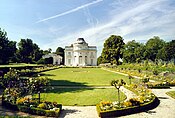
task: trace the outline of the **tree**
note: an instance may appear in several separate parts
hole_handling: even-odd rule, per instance
[[[143,44],[139,43],[134,40],[131,40],[133,41],[129,41],[126,45],[125,43],[124,49],[125,48],[123,53],[123,57],[124,61],[128,63],[128,62],[130,63],[141,62],[139,61],[143,60],[144,56],[143,57],[143,53],[145,50],[145,46]]]
[[[10,60],[14,55],[17,49],[16,48],[16,42],[12,41],[9,41],[7,35],[7,34],[4,30],[3,32],[0,28],[0,64],[5,64],[9,63]]]
[[[157,36],[154,36],[154,37],[148,40],[146,44],[146,50],[144,54],[144,55],[146,59],[151,59],[149,60],[155,61],[157,54],[160,49],[162,49],[165,44],[165,41],[164,41]]]
[[[101,64],[102,62],[102,56],[99,56],[97,60],[97,65]]]
[[[33,43],[34,42],[30,39],[21,39],[21,40],[18,44],[19,49],[18,52],[18,57],[19,57],[21,62],[28,63],[34,63],[38,61],[42,56],[43,55],[43,51],[41,50],[40,49],[37,44]]]
[[[157,58],[160,59],[164,60],[165,61],[170,61],[171,59],[175,59],[175,40],[173,40],[165,44],[165,46],[160,50],[159,51],[157,55]]]
[[[108,63],[115,64],[119,65],[119,59],[122,58],[123,54],[122,49],[124,49],[124,42],[122,37],[120,36],[112,35],[105,41],[104,46],[102,53],[102,62],[104,63]]]
[[[64,63],[64,49],[61,47],[59,47],[57,48],[55,53],[63,57],[62,60],[63,58],[62,63],[63,65]]]

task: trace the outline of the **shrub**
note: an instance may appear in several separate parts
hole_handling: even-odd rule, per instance
[[[18,105],[19,112],[20,111],[27,113],[30,111],[30,108],[26,106]]]
[[[44,109],[48,108],[47,107],[46,103],[42,103],[38,105],[38,108]]]
[[[55,111],[53,110],[45,110],[46,112],[45,116],[50,117],[56,116]]]
[[[128,100],[130,101],[128,102],[131,102],[132,106],[140,106],[140,100],[139,102],[136,98],[132,98]]]
[[[158,71],[154,69],[153,72],[154,75],[158,75],[160,73]]]
[[[149,82],[149,78],[148,77],[144,77],[142,80],[143,83],[145,83]]]
[[[124,107],[128,107],[132,106],[132,103],[128,101],[124,102],[123,105]]]

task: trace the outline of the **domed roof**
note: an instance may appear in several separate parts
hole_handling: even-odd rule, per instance
[[[86,43],[84,39],[85,38],[78,38],[76,43],[81,44]]]

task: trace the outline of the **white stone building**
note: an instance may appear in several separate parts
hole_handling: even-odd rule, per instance
[[[52,57],[53,59],[53,65],[60,65],[62,61],[62,56],[55,54],[50,53],[46,55],[43,55],[42,57],[43,59]]]
[[[97,50],[96,46],[88,46],[88,42],[87,44],[83,38],[78,38],[76,42],[70,46],[65,46],[65,65],[68,66],[96,66],[97,64]]]

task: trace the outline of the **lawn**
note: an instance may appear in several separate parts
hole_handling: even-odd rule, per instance
[[[166,94],[175,99],[175,91],[170,91],[166,93]]]
[[[0,68],[9,67],[25,67],[29,66],[36,67],[34,66],[38,67],[36,66],[42,66],[37,64],[33,64],[19,63],[10,63],[12,64],[4,65],[0,65]]]
[[[53,70],[41,73],[41,76],[46,76],[52,79],[51,84],[54,85],[66,85],[81,86],[110,86],[110,82],[115,79],[122,79],[126,82],[128,83],[129,82],[128,77],[118,74],[111,72],[106,71],[99,68],[62,68],[54,70]]]
[[[103,100],[106,101],[116,101],[118,100],[117,91],[115,88],[98,89],[88,88],[78,88],[80,89],[74,88],[66,88],[62,89],[58,88],[55,88],[55,89],[51,91],[46,93],[42,93],[41,96],[42,100],[50,101],[54,102],[55,101],[62,104],[66,106],[69,105],[73,105],[80,106],[87,105],[89,106],[98,104],[99,102]],[[126,97],[121,91],[120,93],[120,100],[122,100],[126,99]]]

